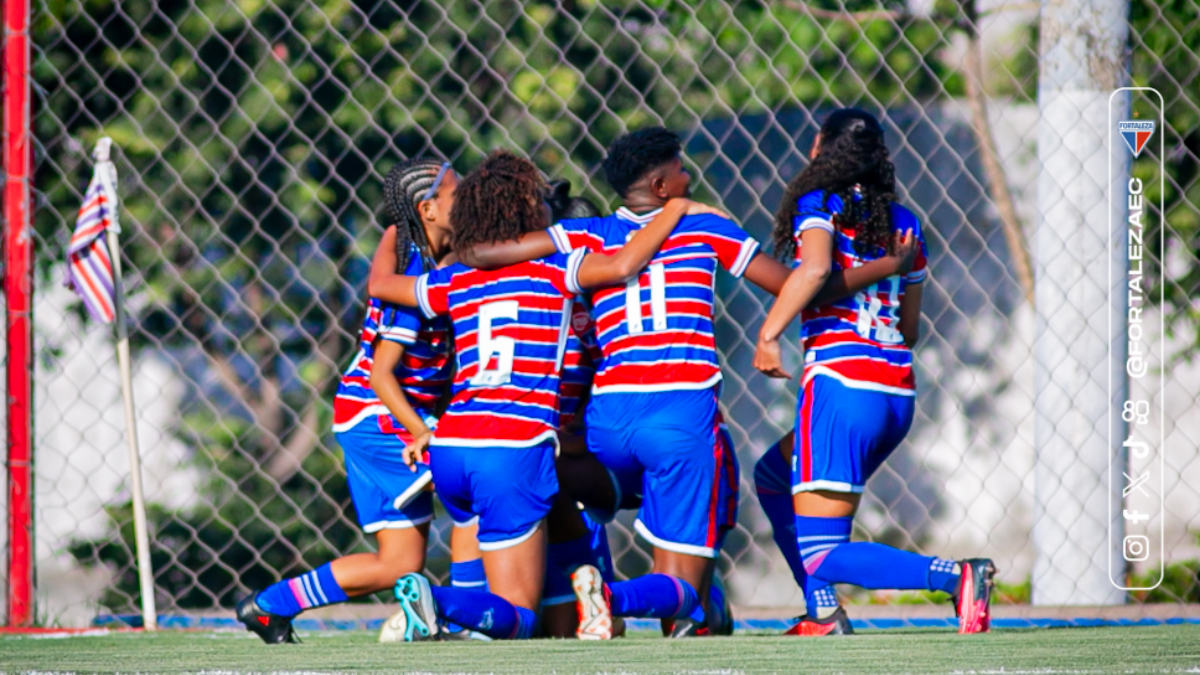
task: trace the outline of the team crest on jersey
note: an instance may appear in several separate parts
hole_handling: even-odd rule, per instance
[[[1155,121],[1127,120],[1118,122],[1118,131],[1133,154],[1134,158],[1138,157],[1155,131]]]

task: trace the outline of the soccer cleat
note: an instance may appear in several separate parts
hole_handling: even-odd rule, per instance
[[[995,567],[992,559],[969,559],[958,561],[961,571],[960,585],[954,596],[955,611],[959,621],[958,634],[990,633],[990,609],[991,595],[994,584]]]
[[[492,641],[492,638],[479,632],[465,628],[461,628],[456,631],[449,631],[442,625],[439,635],[441,641],[482,641],[487,642]]]
[[[827,618],[818,620],[806,614],[798,617],[798,622],[786,631],[783,635],[797,636],[853,635],[854,631],[847,614],[843,608],[839,606],[837,610]]]
[[[669,628],[669,638],[705,637],[712,634],[707,621],[703,622],[698,622],[689,618],[680,618],[674,620],[673,624]]]
[[[294,631],[291,618],[266,612],[257,604],[258,592],[240,600],[236,607],[236,618],[245,625],[247,630],[255,633],[267,644],[299,643],[299,640]]]
[[[438,638],[439,634],[436,612],[428,580],[419,573],[409,573],[397,580],[394,589],[394,594],[402,609],[385,623],[380,635],[380,642],[408,642],[434,640]]]
[[[577,600],[578,617],[577,638],[583,640],[610,640],[613,634],[613,620],[611,609],[610,593],[598,569],[591,565],[583,565],[576,569],[571,578],[573,587]]]

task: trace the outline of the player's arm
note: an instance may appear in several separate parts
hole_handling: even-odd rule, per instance
[[[615,254],[593,253],[586,256],[580,267],[578,279],[581,288],[591,288],[622,283],[636,276],[649,262],[659,250],[683,217],[690,215],[712,214],[728,219],[727,215],[718,209],[687,199],[670,199],[648,225],[639,231]]]
[[[852,295],[891,276],[907,274],[912,268],[918,248],[915,238],[910,231],[902,236],[897,234],[893,253],[859,267],[843,270],[832,271],[828,279],[811,302],[815,305],[823,305]],[[758,253],[747,268],[745,278],[773,295],[778,296],[791,273],[790,269],[764,253]]]
[[[368,295],[385,301],[408,306],[415,306],[415,297],[412,292],[413,278],[396,273],[398,262],[395,249],[396,245],[396,229],[394,225],[386,228],[373,257],[368,279]],[[411,303],[402,298],[412,298]]]
[[[407,446],[403,453],[403,460],[415,471],[414,463],[419,460],[421,454],[428,445],[433,433],[413,408],[404,393],[395,374],[396,369],[404,353],[404,344],[390,340],[376,339],[374,358],[369,379],[370,387],[400,424],[413,436],[414,441]]]
[[[904,293],[900,300],[899,322],[898,329],[902,335],[905,343],[911,350],[920,338],[920,315],[923,290],[923,283],[910,284],[905,287]]]
[[[803,249],[807,254],[802,265],[791,271],[778,298],[772,307],[760,331],[753,364],[758,369],[769,376],[790,379],[791,375],[783,369],[781,352],[778,340],[786,328],[805,306],[809,305],[830,276],[832,265],[833,234],[825,229],[814,227],[802,231],[801,238]]]
[[[514,240],[476,244],[462,252],[461,260],[464,264],[477,269],[488,270],[497,269],[550,256],[557,252],[555,245],[547,231],[538,231],[525,234]]]

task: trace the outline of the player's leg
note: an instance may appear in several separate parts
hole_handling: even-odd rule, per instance
[[[797,546],[809,579],[826,584],[849,583],[870,589],[940,590],[957,596],[962,579],[962,566],[954,561],[916,554],[881,544],[849,541],[853,520],[866,480],[906,435],[912,419],[912,398],[847,387],[833,379],[817,376],[806,385],[797,424],[794,481]],[[819,623],[841,618],[835,595],[810,582],[805,598],[810,604],[809,617]],[[972,575],[987,574],[972,567]]]
[[[715,391],[695,391],[644,395],[649,400],[629,401],[644,410],[665,411],[662,415],[645,415],[633,433],[631,445],[645,471],[643,502],[635,527],[639,534],[654,546],[654,570],[678,578],[695,589],[700,601],[697,608],[675,623],[674,635],[703,634],[708,632],[709,591],[717,557],[725,533],[736,518],[736,466],[727,439],[720,431]]]
[[[450,552],[449,579],[451,587],[487,590],[487,580],[477,536],[478,529],[477,517],[465,523],[454,523],[450,535]],[[445,631],[441,636],[443,640],[490,639],[480,633],[469,630],[452,622],[446,622]]]
[[[789,433],[770,447],[756,463],[754,473],[756,498],[772,526],[773,538],[789,567],[798,586],[804,589],[806,574],[796,546],[795,528],[795,513],[791,491],[791,462],[794,434]]]
[[[269,643],[293,641],[291,619],[303,611],[391,588],[398,577],[423,568],[430,521],[432,517],[432,495],[421,491],[397,509],[396,499],[412,492],[421,475],[409,470],[400,457],[405,441],[393,435],[380,433],[373,418],[349,431],[337,434],[344,451],[348,483],[360,524],[365,532],[376,534],[378,548],[377,552],[354,554],[337,559],[303,575],[283,580],[245,599],[238,604],[237,617],[252,631]]]
[[[532,636],[537,624],[536,610],[541,594],[545,566],[546,534],[542,524],[558,491],[553,462],[554,444],[543,444],[529,448],[504,449],[439,447],[431,452],[437,492],[449,511],[461,511],[466,507],[479,516],[479,546],[483,555],[489,591],[449,587],[433,587],[419,575],[408,575],[397,582],[396,595],[415,626],[428,625],[432,614],[497,639],[524,639]]]

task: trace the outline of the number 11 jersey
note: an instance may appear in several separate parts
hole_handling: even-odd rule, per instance
[[[449,314],[453,323],[457,367],[450,403],[434,434],[436,444],[472,447],[527,447],[553,438],[558,428],[560,376],[571,316],[572,297],[579,293],[578,271],[586,252],[581,250],[570,255],[559,254],[497,270],[484,271],[457,264],[417,277],[416,296],[422,313],[428,318]]]
[[[592,394],[699,390],[715,387],[721,379],[713,329],[715,269],[718,263],[736,277],[742,276],[760,245],[732,221],[713,215],[685,216],[639,277],[622,286],[592,290],[594,316],[603,360],[594,378]],[[629,238],[652,220],[659,210],[639,215],[622,206],[615,214],[605,217],[564,220],[548,229],[558,251],[565,253],[579,249],[611,253],[625,245]]]

